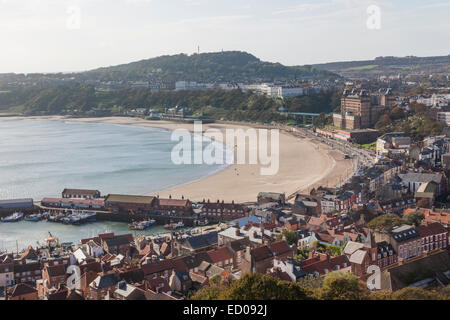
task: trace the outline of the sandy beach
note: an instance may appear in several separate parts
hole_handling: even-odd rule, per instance
[[[352,160],[344,160],[344,155],[340,152],[332,149],[328,146],[303,137],[297,133],[292,133],[280,130],[279,143],[279,169],[276,175],[260,175],[261,165],[239,164],[230,165],[225,169],[203,179],[158,192],[161,197],[179,198],[184,197],[194,201],[200,201],[204,199],[242,202],[256,202],[257,194],[262,191],[286,193],[287,197],[297,192],[306,192],[319,185],[336,186],[352,171]],[[156,121],[124,117],[90,118],[66,118],[59,116],[31,117],[29,119],[78,121],[83,122],[97,122],[126,125],[145,126],[170,130],[181,129],[193,130],[193,124],[164,121],[162,120]],[[228,128],[248,130],[248,125],[221,123],[203,124],[203,131],[212,128],[223,131]],[[247,153],[249,148],[247,143]]]

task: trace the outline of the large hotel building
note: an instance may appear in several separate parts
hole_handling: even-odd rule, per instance
[[[369,94],[366,90],[362,90],[359,92],[354,88],[351,93],[346,89],[343,94],[341,101],[341,112],[337,114],[333,114],[333,122],[335,126],[345,129],[359,129],[373,127],[378,120],[382,110],[394,106],[396,99],[391,93],[391,89],[387,89],[385,93]]]

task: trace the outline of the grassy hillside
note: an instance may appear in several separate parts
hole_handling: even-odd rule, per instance
[[[256,80],[261,79],[270,80],[291,78],[292,79],[306,77],[327,77],[335,75],[325,70],[318,70],[310,66],[301,66],[290,67],[277,63],[265,62],[246,52],[234,51],[228,51],[224,52],[219,52],[195,54],[190,55],[182,54],[158,57],[120,65],[96,69],[86,73],[86,77],[93,77],[108,80],[138,78],[145,79],[155,77],[163,79],[193,80],[202,81],[235,81]]]
[[[408,57],[378,57],[373,60],[358,61],[336,62],[312,65],[317,69],[331,71],[346,77],[375,77],[380,75],[401,74],[412,73],[410,72],[418,73],[422,72],[427,73],[447,73],[450,67],[450,55],[446,56],[424,57],[416,57],[412,56]]]

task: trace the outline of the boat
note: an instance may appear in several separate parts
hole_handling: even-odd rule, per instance
[[[46,242],[48,247],[50,248],[54,248],[58,246],[59,246],[59,239],[55,237],[53,237],[50,233],[49,231],[50,237],[46,238],[45,241]]]
[[[154,224],[156,223],[156,221],[152,219],[153,220],[147,220],[138,222],[134,222],[130,224],[129,225],[129,229],[132,230],[145,230],[149,228]]]
[[[179,222],[177,223],[172,223],[164,225],[164,229],[169,230],[176,230],[184,227],[184,223],[183,222]]]
[[[21,212],[17,212],[9,216],[2,219],[1,222],[8,223],[13,222],[17,222],[23,219],[24,214]]]
[[[33,215],[26,216],[24,217],[24,221],[37,222],[41,220],[42,216],[39,214],[31,214]]]
[[[204,226],[208,225],[209,222],[206,218],[205,220],[198,220],[197,223],[198,226]]]

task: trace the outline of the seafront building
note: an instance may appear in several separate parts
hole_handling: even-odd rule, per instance
[[[343,93],[341,100],[341,108],[340,113],[333,114],[333,120],[334,126],[346,129],[360,129],[373,127],[378,120],[382,111],[387,108],[393,107],[396,103],[396,99],[392,94],[391,89],[388,89],[383,93],[372,94],[363,89],[360,90],[354,89],[350,92],[347,88]]]

